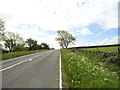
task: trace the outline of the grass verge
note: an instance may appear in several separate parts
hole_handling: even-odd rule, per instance
[[[118,76],[119,76],[120,71],[120,67],[117,66],[113,64],[108,65],[107,63],[107,65],[103,62],[102,62],[100,57],[94,55],[81,53],[79,54],[74,53],[76,52],[72,52],[68,50],[63,50],[61,51],[62,55],[62,69],[64,73],[63,82],[64,85],[62,86],[65,88],[118,88],[119,86],[120,80]]]
[[[30,54],[40,52],[45,51],[47,50],[36,50],[32,51],[25,51],[17,52],[13,52],[2,54],[2,60],[4,60],[16,57]]]

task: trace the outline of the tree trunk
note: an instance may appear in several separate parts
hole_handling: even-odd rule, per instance
[[[69,46],[66,45],[65,47],[67,48]]]

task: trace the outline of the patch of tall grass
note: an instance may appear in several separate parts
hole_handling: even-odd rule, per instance
[[[62,53],[62,67],[65,77],[63,77],[64,84],[65,82],[67,86],[65,87],[70,88],[118,88],[119,86],[119,78],[117,72],[115,70],[110,70],[111,69],[108,69],[112,67],[104,67],[104,63],[100,61],[100,59],[101,58],[97,57],[87,54],[82,54],[84,53],[78,54],[77,54],[74,52],[72,52],[68,50],[62,50],[61,55]],[[113,69],[114,69],[114,67],[116,67],[117,70],[117,67],[113,65]]]

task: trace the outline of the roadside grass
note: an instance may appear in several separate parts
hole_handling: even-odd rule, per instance
[[[6,53],[1,55],[2,56],[2,60],[8,59],[16,57],[30,54],[40,52],[45,51],[47,50],[35,50],[33,51],[27,51],[15,52]]]
[[[71,50],[61,50],[62,58],[62,69],[64,73],[65,77],[63,77],[63,81],[65,85],[62,86],[66,86],[62,88],[118,88],[120,83],[120,80],[118,76],[118,73],[120,73],[120,67],[115,66],[117,65],[112,65],[112,64],[104,66],[106,65],[101,61],[100,60],[102,59],[97,56],[89,54],[79,53],[81,54],[77,54],[74,52],[69,51]]]
[[[92,48],[87,48],[87,50],[92,50],[105,52],[114,52],[112,53],[118,52],[118,46],[113,46],[111,47],[104,47]],[[85,49],[86,51],[86,48]],[[84,50],[84,49],[83,48],[83,50]]]

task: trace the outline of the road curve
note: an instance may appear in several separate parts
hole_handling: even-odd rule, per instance
[[[2,88],[59,88],[59,56],[60,51],[56,50],[49,50],[51,51],[46,51],[33,54],[23,56],[12,59],[7,60],[3,61],[2,62],[2,70],[1,68],[0,73],[2,73]]]

